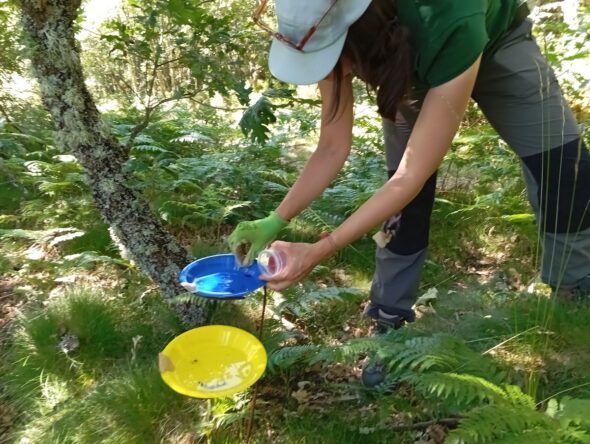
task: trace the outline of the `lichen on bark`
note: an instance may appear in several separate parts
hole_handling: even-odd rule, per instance
[[[29,53],[35,75],[39,81],[43,103],[50,113],[57,130],[56,140],[68,152],[73,153],[84,168],[96,204],[103,218],[109,225],[114,238],[123,245],[130,259],[157,284],[165,297],[172,297],[185,291],[178,283],[178,272],[189,260],[188,254],[152,213],[147,203],[127,186],[123,166],[128,157],[126,148],[115,139],[102,119],[85,84],[80,57],[80,47],[75,38],[74,24],[81,2],[80,0],[19,0],[22,23],[29,41]],[[204,319],[203,307],[193,307],[201,311],[199,316],[193,316],[196,322]]]

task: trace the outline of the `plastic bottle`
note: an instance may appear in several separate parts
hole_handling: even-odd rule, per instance
[[[260,269],[261,273],[269,277],[275,276],[283,270],[286,265],[286,257],[284,253],[276,249],[268,248],[260,252],[257,257],[257,262]]]

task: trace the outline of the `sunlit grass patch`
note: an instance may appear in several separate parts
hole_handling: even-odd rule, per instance
[[[180,328],[178,321],[164,303],[143,307],[139,305],[133,306],[126,301],[111,294],[81,288],[71,290],[61,297],[50,300],[46,307],[40,307],[27,310],[15,324],[12,338],[7,344],[2,363],[3,372],[2,381],[15,402],[30,405],[41,395],[47,377],[64,382],[74,392],[94,383],[106,371],[117,362],[148,358],[153,359],[159,350]],[[151,322],[151,316],[159,316],[155,322]]]
[[[492,356],[507,373],[509,379],[524,388],[525,392],[541,399],[563,390],[572,390],[573,395],[584,397],[588,395],[589,389],[584,384],[590,381],[584,369],[588,364],[588,350],[587,340],[590,336],[590,313],[586,306],[555,301],[542,293],[529,294],[524,292],[492,290],[488,286],[473,282],[464,288],[444,293],[434,303],[434,310],[428,311],[410,328],[427,333],[445,331],[455,335],[466,341],[475,349]],[[578,389],[574,388],[579,385],[583,385]]]
[[[87,407],[86,418],[80,418],[79,424],[86,424],[85,419],[90,419],[98,412],[102,412],[97,422],[95,419],[93,426],[85,426],[83,433],[92,436],[96,436],[98,442],[107,438],[113,442],[156,442],[161,432],[158,425],[159,421],[172,412],[178,415],[183,403],[188,402],[187,398],[177,394],[165,386],[155,365],[132,369],[123,368],[120,372],[113,371],[97,389],[86,397],[84,403]],[[72,430],[67,425],[64,431]]]
[[[154,363],[147,365],[128,367],[115,367],[90,389],[82,392],[66,401],[55,405],[43,415],[25,425],[15,436],[21,438],[27,438],[33,442],[92,443],[98,442],[111,443],[134,443],[159,442],[166,436],[184,430],[196,429],[201,417],[204,413],[202,402],[183,397],[170,390],[163,382]]]

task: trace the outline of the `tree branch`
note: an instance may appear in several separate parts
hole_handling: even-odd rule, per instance
[[[186,98],[190,99],[191,95],[186,94],[179,97],[170,97],[162,99],[157,102],[153,105],[146,108],[143,120],[137,125],[132,129],[128,140],[125,145],[125,149],[129,152],[134,141],[137,136],[149,125],[151,117],[153,113],[157,108],[163,104],[171,101],[184,99]]]
[[[214,109],[230,112],[243,111],[247,109],[247,107],[231,108],[221,107],[212,105],[198,100],[193,97],[194,98],[189,98],[191,101],[199,105]]]
[[[185,57],[180,56],[172,59],[166,60],[160,63],[158,63],[156,67],[159,68],[168,64],[170,64],[183,59]]]

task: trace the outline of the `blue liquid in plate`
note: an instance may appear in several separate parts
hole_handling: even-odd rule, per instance
[[[241,273],[238,271],[226,273],[220,272],[197,278],[194,282],[196,285],[198,292],[226,295],[233,295],[242,291],[244,287],[244,279],[253,278],[253,273]]]
[[[236,264],[235,257],[230,254],[223,254],[202,258],[186,266],[182,271],[180,275],[180,282],[192,283],[196,286],[195,293],[201,296],[209,298],[222,299],[242,298],[247,294],[263,286],[264,282],[259,279],[260,271],[256,263],[246,267],[241,267]]]

